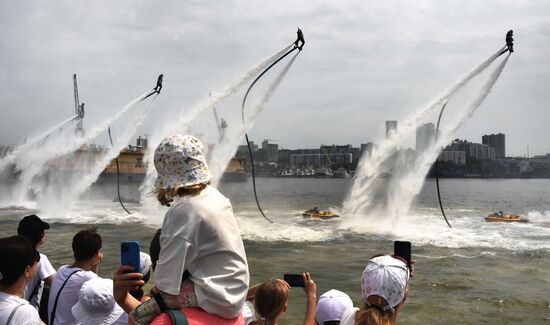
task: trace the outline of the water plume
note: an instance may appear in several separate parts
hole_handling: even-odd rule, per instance
[[[244,125],[241,125],[236,134],[226,136],[221,143],[216,146],[210,154],[209,167],[214,177],[212,182],[213,186],[217,186],[229,162],[235,154],[239,145],[242,141],[243,137],[254,124],[262,111],[266,108],[268,103],[270,102],[275,91],[284,78],[296,59],[299,53],[296,53],[289,61],[270,85],[267,90],[266,93],[259,103],[250,110],[250,114],[246,119]]]
[[[362,217],[366,215],[371,222],[377,221],[382,223],[381,228],[393,227],[399,218],[406,215],[410,209],[413,199],[421,190],[424,179],[432,164],[438,156],[444,146],[449,143],[456,130],[462,126],[474,113],[483,102],[498,79],[509,57],[508,55],[493,72],[475,97],[466,108],[460,112],[460,116],[452,122],[447,132],[442,132],[436,144],[415,157],[405,151],[399,151],[398,146],[402,144],[406,135],[415,130],[423,119],[416,119],[426,111],[416,112],[408,121],[413,122],[382,144],[380,150],[373,152],[372,156],[361,160],[359,164],[359,174],[349,194],[344,203],[343,214],[352,219]],[[487,68],[490,62],[494,61],[498,56],[493,55],[452,87],[453,92],[449,92],[438,101],[442,105],[448,101],[451,95],[455,93],[466,84],[469,79],[473,78],[473,71],[477,75]],[[395,164],[390,182],[384,182],[379,178],[386,170],[388,162],[393,158]],[[381,188],[382,184],[387,187],[387,203],[385,207],[381,204],[381,197],[375,195],[375,188]],[[374,219],[374,215],[383,215],[385,220]]]
[[[149,142],[149,146],[151,149],[144,158],[148,163],[147,173],[144,182],[141,187],[142,198],[148,197],[145,195],[150,192],[156,175],[156,170],[154,167],[154,148],[156,148],[162,139],[171,134],[182,132],[202,113],[209,110],[212,110],[215,105],[238,91],[242,86],[250,81],[273,62],[286,52],[292,45],[289,45],[266,58],[242,75],[233,81],[220,93],[213,93],[210,97],[189,110],[183,110],[179,118],[175,119],[171,116],[167,116],[163,126],[154,132]]]

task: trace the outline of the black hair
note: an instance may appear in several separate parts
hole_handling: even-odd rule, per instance
[[[161,230],[159,227],[156,232],[151,241],[150,245],[149,254],[151,258],[153,271],[155,270],[160,253],[161,248],[160,245],[160,240]]]
[[[40,260],[40,256],[28,238],[23,236],[17,235],[19,236],[6,237],[0,239],[0,285],[7,286],[13,285],[20,277],[28,266],[32,266]]]
[[[97,232],[97,228],[93,228],[85,230],[80,231],[73,237],[72,244],[73,254],[76,261],[86,260],[92,258],[96,254],[97,254],[102,247],[102,238]]]

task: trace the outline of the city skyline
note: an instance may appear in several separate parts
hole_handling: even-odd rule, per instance
[[[486,134],[505,133],[507,152],[519,156],[525,154],[529,145],[530,155],[550,152],[547,104],[550,100],[546,85],[550,77],[550,62],[546,59],[550,53],[550,3],[535,3],[527,0],[505,3],[495,0],[465,4],[459,1],[441,2],[433,0],[413,4],[405,1],[366,3],[360,1],[297,4],[289,1],[265,4],[256,2],[230,1],[223,3],[167,1],[161,5],[144,1],[117,4],[62,0],[53,5],[46,3],[4,2],[0,4],[1,25],[6,32],[0,36],[3,44],[9,44],[0,55],[5,66],[0,82],[1,111],[0,144],[15,144],[70,117],[73,107],[72,74],[78,74],[81,101],[87,103],[84,128],[92,126],[153,86],[157,75],[164,72],[165,82],[163,92],[155,102],[155,114],[149,115],[138,133],[153,133],[163,118],[168,119],[190,109],[271,54],[294,41],[298,25],[304,31],[306,46],[274,94],[273,99],[250,132],[250,137],[279,139],[281,144],[294,144],[303,147],[330,142],[359,144],[368,141],[380,142],[385,137],[384,120],[399,121],[431,101],[454,82],[503,45],[506,31],[513,28],[516,41],[515,50],[496,85],[476,114],[456,133],[455,138],[477,139]],[[243,96],[239,93],[219,107],[220,116],[235,115]],[[449,112],[460,107],[458,95],[449,104]],[[477,89],[479,82],[464,90],[467,95]],[[104,134],[98,143],[108,142]]]

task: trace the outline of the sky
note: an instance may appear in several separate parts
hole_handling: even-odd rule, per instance
[[[140,129],[140,133],[151,133],[158,118],[186,110],[207,97],[209,92],[221,91],[226,85],[262,60],[295,40],[297,26],[303,30],[307,43],[274,95],[272,101],[251,130],[250,137],[258,142],[265,138],[273,139],[281,148],[318,148],[320,144],[359,144],[378,140],[384,134],[385,120],[401,120],[413,111],[429,103],[475,66],[503,46],[506,31],[514,29],[515,50],[495,87],[478,111],[457,133],[458,138],[480,143],[482,134],[506,133],[506,155],[524,156],[529,146],[530,155],[550,153],[550,103],[550,2],[522,0],[422,1],[157,1],[148,0],[94,1],[65,0],[55,1],[21,1],[0,1],[0,40],[2,47],[0,54],[0,144],[15,144],[71,116],[74,111],[72,73],[78,74],[80,100],[86,103],[85,127],[98,122],[155,85],[157,74],[164,73],[164,89],[155,103],[155,111]]]

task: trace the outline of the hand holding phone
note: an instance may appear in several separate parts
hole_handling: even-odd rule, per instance
[[[140,266],[140,243],[137,241],[121,241],[121,265],[128,265],[133,267],[135,273],[141,273]]]
[[[403,258],[406,262],[410,270],[411,266],[411,242],[407,241],[395,241],[394,244],[394,255]]]
[[[284,281],[285,281],[292,287],[303,287],[305,286],[304,279],[302,274],[284,274]]]

